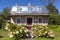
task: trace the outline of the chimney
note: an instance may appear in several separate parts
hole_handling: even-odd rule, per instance
[[[31,6],[31,3],[28,3],[28,6]]]
[[[18,5],[19,4],[14,5],[17,7]]]

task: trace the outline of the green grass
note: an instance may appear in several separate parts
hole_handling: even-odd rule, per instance
[[[55,34],[55,40],[60,40],[60,25],[58,28],[54,29],[53,30]]]
[[[0,30],[0,40],[15,40],[13,38],[9,38],[8,33],[9,35],[9,32],[5,30]],[[60,40],[60,26],[59,24],[58,28],[56,28],[52,29],[55,34],[55,40]],[[47,38],[43,38],[39,37],[41,38],[36,38],[36,40],[51,40],[53,39]]]
[[[9,35],[9,32],[5,30],[0,30],[0,40],[13,40],[13,38],[9,38],[8,33]]]
[[[36,40],[51,40],[53,39],[47,38],[36,38]]]

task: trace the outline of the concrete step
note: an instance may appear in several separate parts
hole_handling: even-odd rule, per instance
[[[26,40],[35,40],[32,38],[25,38],[27,39],[23,39]]]

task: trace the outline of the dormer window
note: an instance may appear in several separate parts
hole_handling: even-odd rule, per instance
[[[40,8],[39,6],[38,9],[41,13],[42,9],[41,6]]]
[[[37,12],[37,8],[35,6],[33,9],[33,12]]]
[[[22,9],[23,8],[18,8],[17,10],[19,13]]]
[[[31,12],[33,8],[32,7],[28,7],[28,11]]]

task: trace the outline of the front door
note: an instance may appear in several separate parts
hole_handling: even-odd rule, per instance
[[[27,24],[30,25],[32,24],[32,18],[27,18]]]

